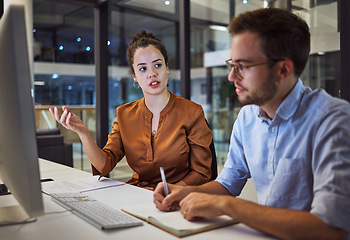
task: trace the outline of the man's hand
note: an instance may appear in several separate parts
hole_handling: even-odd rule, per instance
[[[228,202],[234,198],[233,196],[219,195],[215,195],[203,193],[198,193],[194,192],[186,196],[179,204],[181,208],[181,212],[185,219],[190,220],[194,220],[202,217],[207,218],[225,215],[225,209]]]
[[[154,203],[157,208],[163,211],[167,211],[171,210],[174,211],[179,209],[179,202],[186,196],[191,192],[191,187],[180,186],[180,185],[167,184],[168,189],[169,193],[167,196],[165,196],[164,187],[163,183],[159,183],[154,191]]]

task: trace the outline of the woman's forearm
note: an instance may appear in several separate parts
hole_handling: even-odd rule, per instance
[[[105,166],[106,158],[105,154],[103,152],[98,146],[92,137],[88,132],[83,133],[79,134],[80,139],[82,143],[86,154],[89,160],[94,167],[100,172],[102,172],[103,167]]]

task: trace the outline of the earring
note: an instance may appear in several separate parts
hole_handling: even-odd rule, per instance
[[[138,89],[140,87],[138,83],[139,82],[134,81],[133,83],[133,87]]]

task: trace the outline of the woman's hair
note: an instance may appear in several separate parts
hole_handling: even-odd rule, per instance
[[[128,44],[127,55],[129,67],[131,71],[132,74],[136,74],[135,73],[133,66],[134,59],[133,58],[135,53],[137,49],[141,47],[144,48],[150,46],[148,45],[152,45],[155,47],[160,51],[164,58],[166,66],[168,66],[168,55],[167,51],[165,47],[159,38],[152,33],[148,33],[144,30],[140,30],[137,34],[132,37],[132,41]]]
[[[299,78],[305,67],[309,57],[310,47],[310,35],[309,28],[306,22],[296,15],[286,10],[271,8],[266,8],[244,13],[232,19],[229,25],[229,31],[232,35],[247,32],[257,33],[261,40],[261,50],[269,60],[280,59],[291,59],[294,65],[294,75]]]

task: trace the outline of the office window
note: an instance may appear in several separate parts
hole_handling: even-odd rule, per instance
[[[309,24],[311,35],[311,52],[309,61],[301,78],[305,85],[314,88],[323,88],[329,93],[334,96],[339,96],[340,91],[339,87],[340,63],[340,43],[338,25],[338,1],[334,0],[320,1],[301,0],[293,1],[263,1],[259,0],[235,1],[216,1],[212,5],[194,0],[191,0],[191,6],[201,10],[201,14],[191,10],[191,17],[195,19],[192,23],[192,28],[196,28],[194,39],[192,39],[192,49],[198,49],[196,39],[204,39],[201,50],[198,50],[195,55],[199,55],[200,51],[204,52],[204,66],[210,74],[211,82],[211,86],[212,97],[206,102],[200,102],[205,107],[207,117],[212,126],[213,134],[218,157],[219,164],[223,164],[226,159],[229,143],[229,139],[233,124],[241,107],[234,90],[234,86],[227,80],[228,71],[224,68],[224,60],[229,58],[231,37],[228,34],[225,28],[229,22],[230,16],[235,16],[243,12],[265,7],[271,7],[286,8],[299,15]],[[198,18],[208,22],[205,26],[198,24]],[[204,76],[201,83],[203,85],[206,81]],[[194,90],[196,82],[192,80]],[[197,7],[200,3],[201,7]],[[191,98],[195,98],[192,94]]]
[[[94,19],[93,8],[85,5],[71,4],[66,2],[38,0],[33,0],[34,69],[34,82],[37,129],[43,129],[57,127],[58,125],[47,110],[51,106],[59,106],[66,105],[83,120],[93,137],[95,137],[96,126],[95,105],[96,101],[95,90],[94,47]],[[90,164],[84,164],[82,147],[78,136],[62,127],[60,127],[65,142],[73,143],[73,166],[79,168],[90,171]]]
[[[55,74],[51,75],[35,74],[35,100],[37,104],[46,105],[44,104],[57,105],[95,105],[95,85],[93,77],[73,76],[62,76]]]
[[[307,86],[314,88],[323,88],[335,97],[341,92],[339,81],[340,36],[338,18],[338,0],[295,0],[291,1],[281,0],[272,1],[252,0],[221,0],[213,1],[191,0],[190,52],[191,56],[191,100],[201,104],[214,133],[214,139],[219,165],[226,160],[232,126],[241,107],[234,90],[234,85],[227,80],[228,71],[224,65],[224,60],[229,58],[231,37],[226,28],[231,17],[246,11],[266,7],[274,7],[287,8],[303,17],[309,24],[312,37],[312,42],[310,59],[301,78]],[[87,106],[94,109],[95,101],[94,36],[94,17],[93,6],[82,5],[56,1],[33,0],[34,22],[34,48],[35,100],[38,105],[69,104],[82,108]],[[131,37],[141,29],[155,33],[162,39],[168,51],[170,72],[169,81],[169,90],[180,96],[179,41],[179,1],[174,1],[148,0],[120,1],[110,0],[108,7],[108,26],[109,81],[108,85],[109,103],[109,130],[115,117],[115,108],[121,104],[142,98],[142,91],[133,87],[133,81],[127,65],[126,49]],[[89,109],[90,113],[77,112],[89,116],[89,131],[95,132],[94,110]],[[86,168],[91,169],[89,163]]]
[[[109,76],[113,86],[119,86],[108,90],[110,94],[109,101],[109,107],[112,114],[109,118],[111,125],[115,117],[115,108],[121,104],[139,99],[143,97],[142,91],[133,87],[133,80],[128,67],[126,53],[127,47],[133,35],[137,34],[139,30],[144,30],[156,34],[163,42],[168,52],[170,73],[169,78],[169,85],[168,89],[173,93],[178,94],[180,90],[176,70],[177,61],[176,28],[176,22],[171,18],[163,17],[167,14],[174,15],[174,1],[167,5],[162,1],[154,1],[145,3],[145,1],[117,2],[112,1],[110,5],[108,29],[109,33],[108,39],[109,39],[108,45],[110,67]],[[152,9],[152,13],[150,13],[149,9]]]
[[[34,61],[56,62],[94,64],[94,56],[93,52],[94,48],[94,21],[93,8],[74,4],[69,4],[65,2],[38,0],[33,0],[33,19],[34,27],[33,31],[34,39]]]

